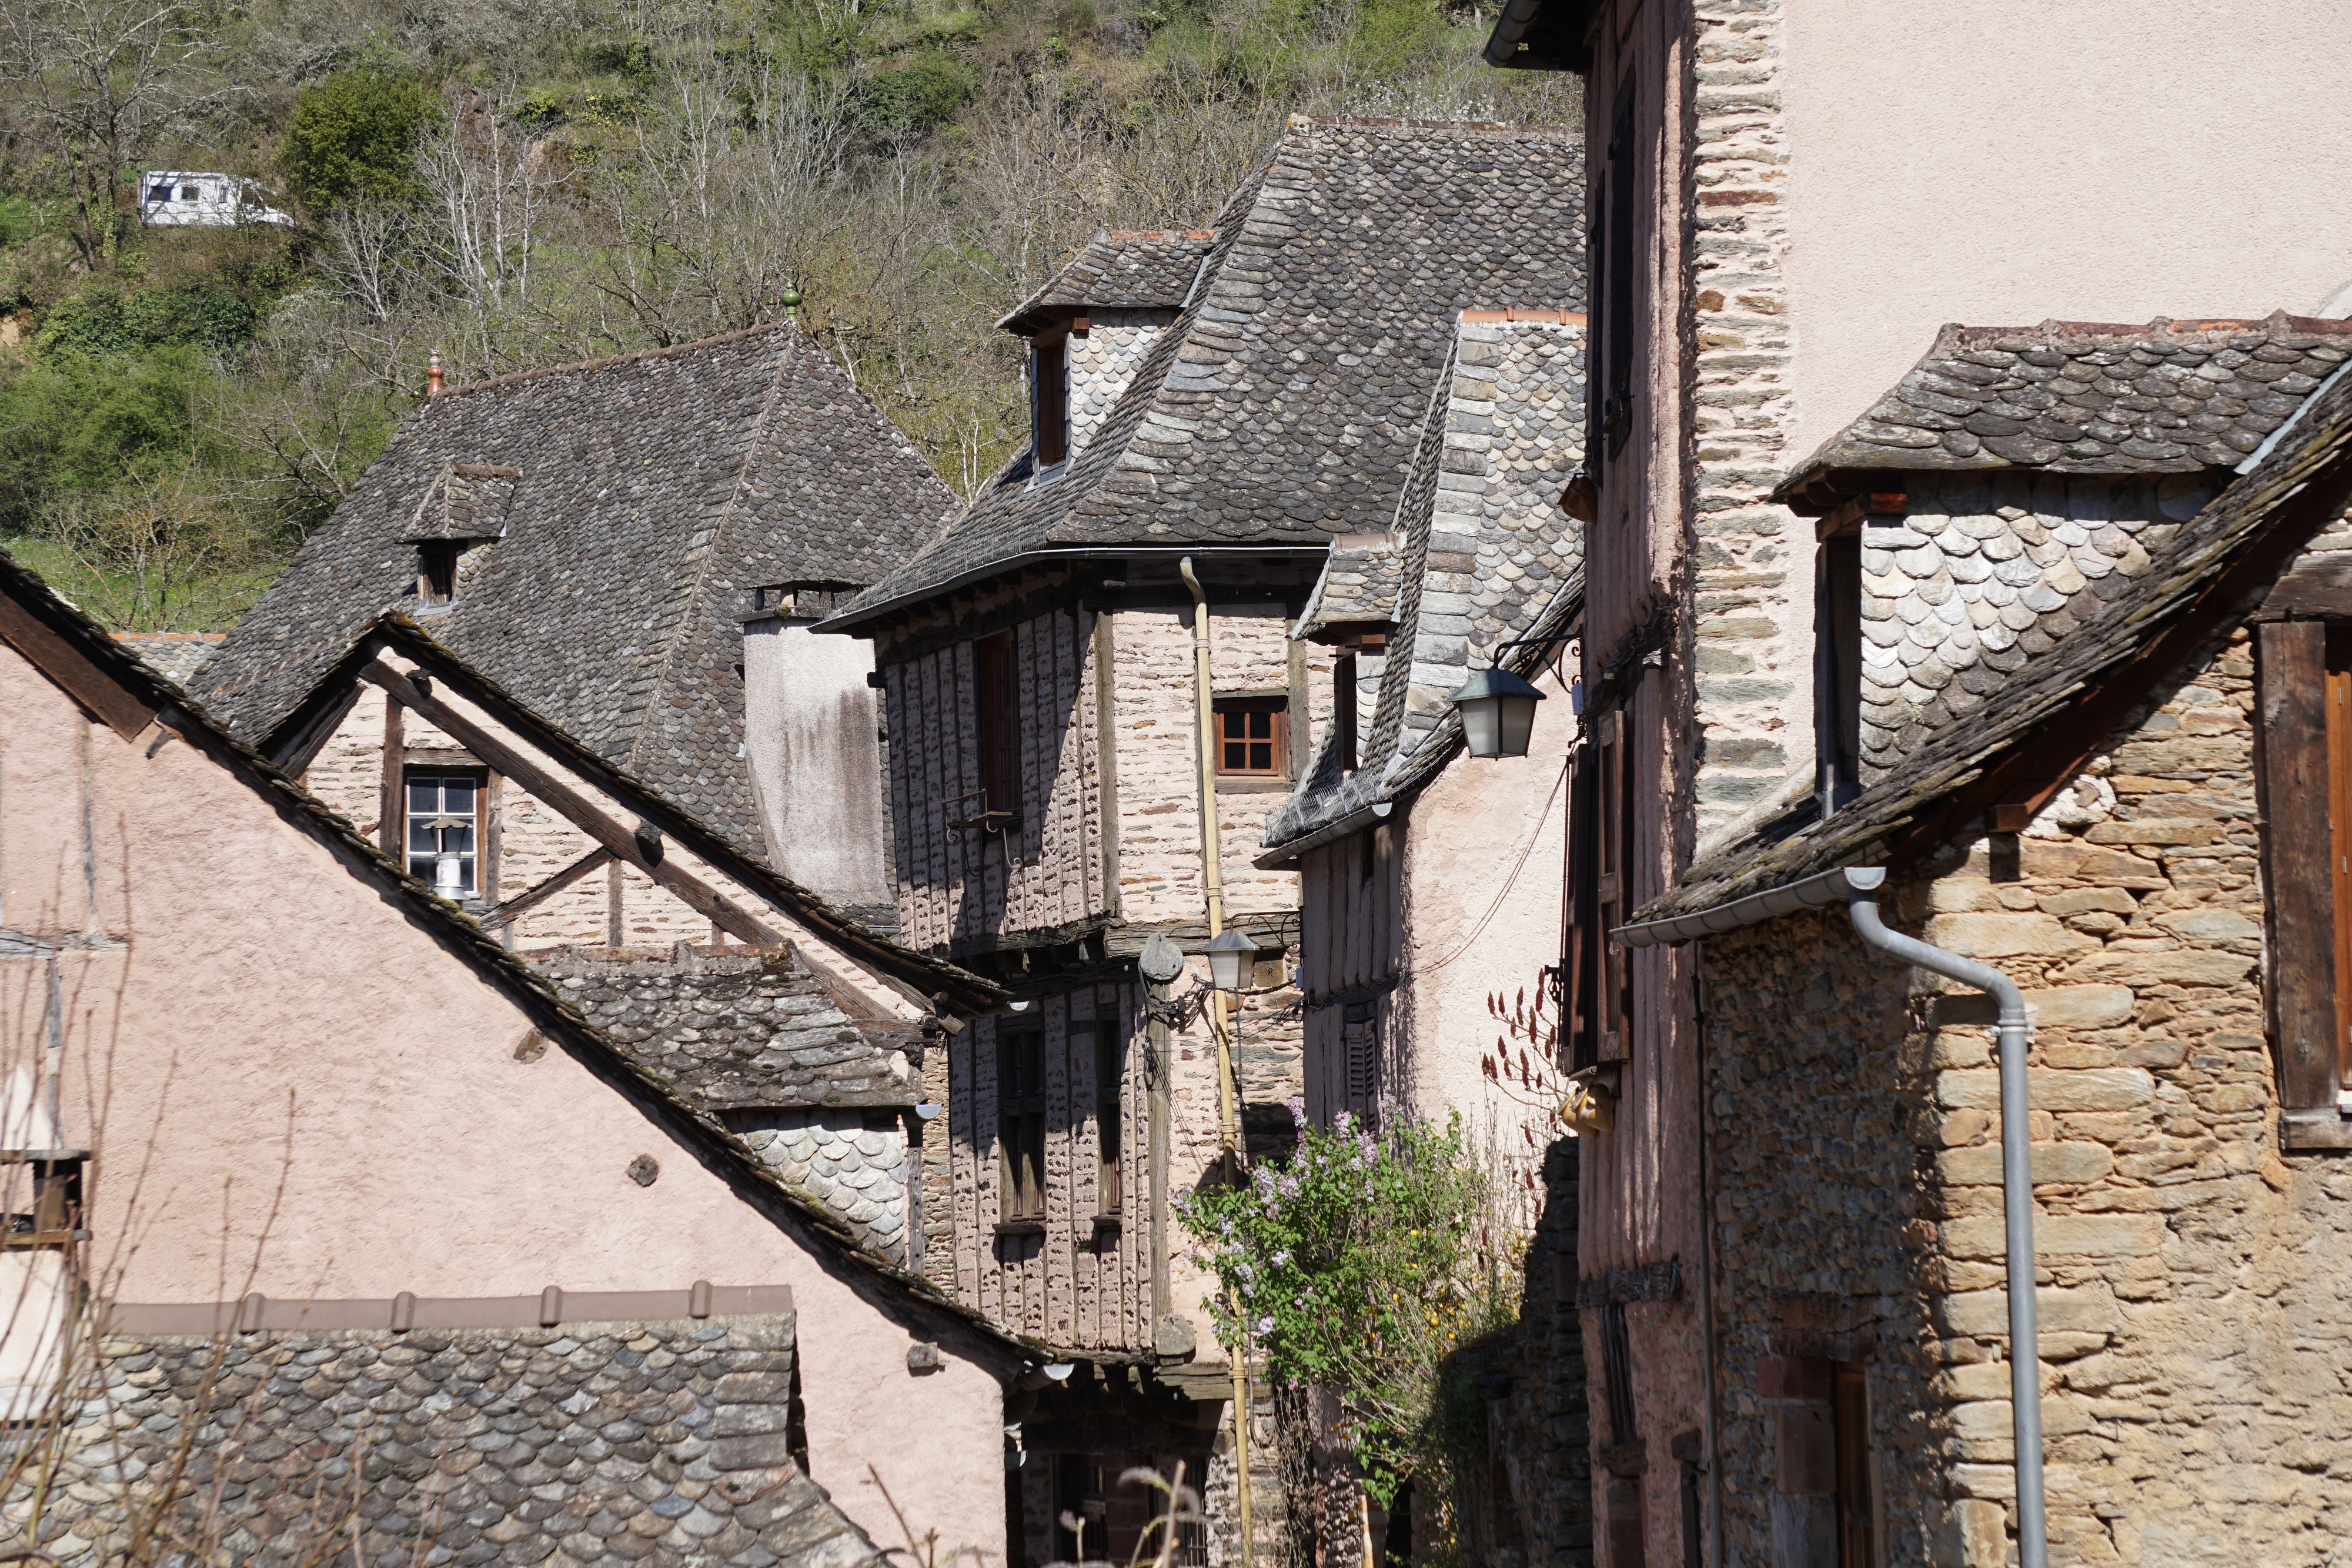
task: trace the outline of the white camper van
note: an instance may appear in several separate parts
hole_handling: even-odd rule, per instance
[[[265,192],[253,181],[223,173],[202,172],[145,171],[142,176],[140,210],[142,223],[153,226],[225,226],[257,223],[291,225],[291,215],[268,205]]]

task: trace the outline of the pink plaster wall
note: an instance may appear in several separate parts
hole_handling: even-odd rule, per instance
[[[100,946],[60,958],[64,1136],[98,1151],[90,1197],[93,1265],[121,1301],[213,1301],[255,1290],[274,1297],[497,1296],[565,1290],[680,1289],[693,1281],[791,1284],[795,1293],[813,1473],[880,1541],[897,1531],[865,1477],[873,1462],[919,1526],[991,1551],[1003,1549],[1001,1389],[987,1371],[950,1353],[942,1371],[917,1379],[905,1367],[908,1336],[559,1049],[524,1064],[513,1053],[531,1027],[519,1009],[232,777],[179,741],[154,755],[93,725],[10,650],[0,646],[0,920],[12,929]],[[0,959],[0,1047],[19,1065],[38,1051],[47,977],[39,960]],[[660,1179],[640,1188],[623,1171],[639,1153],[660,1161]]]
[[[1798,352],[1789,456],[1798,459],[1874,402],[1925,350],[1941,322],[2030,325],[2050,318],[2114,321],[2312,313],[2352,277],[2352,209],[2313,195],[2352,142],[2352,96],[2307,78],[2304,69],[2340,44],[2345,11],[2325,0],[2119,7],[2106,0],[2008,0],[1966,7],[1921,6],[1897,0],[1788,4],[1782,71],[1790,230],[1787,271]]]

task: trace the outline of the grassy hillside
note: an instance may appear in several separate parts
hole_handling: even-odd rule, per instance
[[[1548,121],[1574,116],[1573,80],[1486,71],[1475,60],[1490,18],[1416,0],[793,0],[667,6],[615,0],[268,0],[248,7],[30,0],[0,21],[0,50],[27,67],[0,79],[0,533],[94,610],[126,625],[198,630],[226,625],[373,456],[422,390],[428,353],[438,349],[453,382],[699,337],[777,316],[797,290],[800,319],[963,490],[1002,462],[1019,434],[1019,375],[1011,343],[990,324],[1097,230],[1203,225],[1292,111]],[[142,228],[131,212],[142,167],[230,172],[298,222],[227,230]]]

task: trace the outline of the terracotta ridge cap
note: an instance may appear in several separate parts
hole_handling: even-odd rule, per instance
[[[1357,116],[1327,116],[1293,113],[1287,123],[1292,127],[1318,127],[1413,131],[1501,132],[1546,140],[1573,140],[1582,136],[1581,127],[1547,122],[1535,123],[1411,119]]]
[[[453,397],[561,375],[615,368],[643,361],[683,355],[690,352],[739,341],[760,334],[796,329],[791,322],[765,322],[688,342],[636,350],[623,354],[552,365],[446,387],[427,402],[436,402]]]
[[[1509,307],[1497,308],[1465,308],[1459,312],[1459,320],[1464,323],[1529,323],[1583,327],[1589,323],[1585,313],[1552,308]]]

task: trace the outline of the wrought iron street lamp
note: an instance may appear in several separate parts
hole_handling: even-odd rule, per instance
[[[1246,934],[1237,928],[1229,928],[1207,944],[1203,950],[1209,961],[1213,987],[1221,991],[1236,992],[1244,988],[1249,967],[1258,950],[1257,946]]]
[[[1517,674],[1499,667],[1475,672],[1450,698],[1462,717],[1465,741],[1472,756],[1484,758],[1527,756],[1538,703],[1545,699],[1545,694]]]

